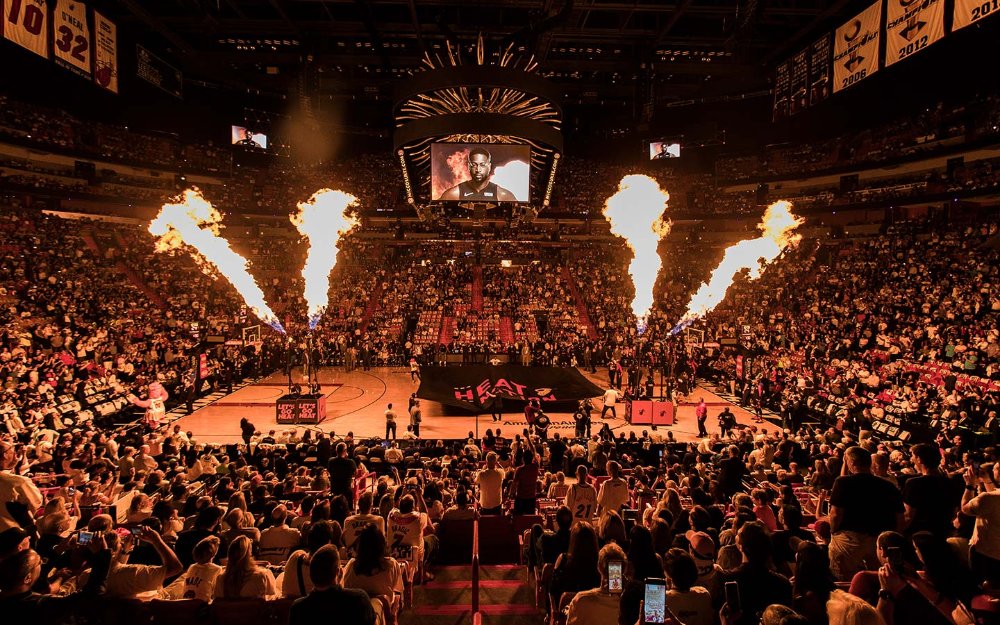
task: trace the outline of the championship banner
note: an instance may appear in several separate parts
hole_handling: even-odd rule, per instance
[[[831,34],[828,33],[812,44],[809,51],[810,77],[810,106],[814,106],[830,96],[830,68],[832,43]]]
[[[45,0],[3,0],[3,33],[5,38],[43,57],[48,58],[48,13]]]
[[[575,368],[545,367],[529,367],[513,365],[466,365],[451,367],[429,367],[421,369],[421,381],[416,397],[477,412],[484,412],[493,407],[497,397],[502,401],[523,403],[532,398],[538,398],[544,403],[573,401],[600,396],[605,391],[592,383]]]
[[[116,25],[98,12],[94,10],[94,80],[100,86],[118,94],[117,34]]]
[[[944,37],[944,0],[887,0],[886,49],[886,67],[912,55]]]
[[[954,9],[952,31],[953,32],[977,22],[986,17],[1000,13],[1000,0],[986,0],[985,2],[981,0],[955,0]]]
[[[835,34],[833,63],[834,69],[834,93],[857,83],[878,71],[882,0],[877,2],[837,29]]]
[[[773,121],[787,117],[789,109],[789,94],[790,62],[785,62],[777,67],[774,84],[774,100],[772,116]]]
[[[84,4],[75,0],[58,0],[53,13],[54,59],[56,63],[87,78],[91,77],[91,50],[90,31],[87,21],[87,10]]]
[[[808,106],[809,63],[808,50],[803,50],[791,58],[790,81],[790,87],[789,114],[794,115],[800,112]]]

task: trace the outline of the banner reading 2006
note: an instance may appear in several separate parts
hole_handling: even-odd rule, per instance
[[[880,0],[837,29],[835,34],[833,63],[834,71],[834,93],[839,91],[869,77],[878,71],[879,63],[879,44],[882,1]]]
[[[886,63],[887,67],[929,46],[944,36],[944,0],[887,0],[886,49]]]

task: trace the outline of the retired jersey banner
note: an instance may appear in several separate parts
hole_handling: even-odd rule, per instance
[[[831,34],[827,33],[810,46],[810,94],[809,98],[810,106],[814,106],[829,97],[830,93]]]
[[[776,68],[774,87],[774,99],[772,115],[772,121],[788,117],[789,108],[790,62],[787,61]]]
[[[53,13],[53,35],[54,39],[53,52],[56,63],[88,78],[91,74],[91,46],[90,31],[87,18],[87,10],[84,4],[75,0],[58,0]]]
[[[3,33],[5,38],[43,57],[48,58],[48,12],[45,0],[3,0]]]
[[[117,32],[115,24],[94,10],[94,80],[100,86],[118,94]]]
[[[879,66],[879,44],[881,25],[882,0],[880,0],[837,29],[835,34],[833,63],[834,69],[834,92],[837,92],[877,73]]]
[[[986,17],[1000,13],[1000,0],[955,0],[952,30],[953,32],[977,22]]]
[[[944,0],[887,0],[886,49],[886,59],[885,63],[887,67],[923,49],[944,37]]]
[[[802,111],[808,106],[809,62],[808,50],[804,49],[790,59],[791,66],[790,73],[790,84],[789,91],[790,95],[789,104],[789,115],[794,115]]]

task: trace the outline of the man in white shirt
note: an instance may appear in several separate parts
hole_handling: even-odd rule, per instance
[[[386,449],[384,456],[385,462],[391,464],[398,464],[402,462],[404,458],[403,452],[399,449],[398,444],[394,441],[388,449]]]
[[[977,475],[972,467],[967,468],[964,475],[965,483],[965,492],[962,499],[961,513],[975,518],[975,526],[970,545],[969,561],[973,571],[980,580],[985,579],[992,583],[1000,582],[1000,525],[1000,463],[994,463],[991,475],[984,471],[982,476]]]
[[[597,512],[597,492],[588,482],[588,468],[584,465],[579,465],[576,472],[577,482],[569,487],[566,497],[565,503],[573,515],[573,524],[582,521],[590,521]]]
[[[504,471],[497,467],[498,455],[494,452],[488,452],[486,459],[487,466],[477,475],[475,484],[479,487],[479,498],[482,515],[496,515],[502,512],[502,486],[504,478]]]
[[[418,501],[421,509],[425,509],[422,495],[418,488],[414,494],[404,495],[400,500],[398,509],[392,510],[388,516],[387,523],[387,538],[389,542],[390,556],[399,559],[407,559],[399,550],[406,547],[413,547],[418,553],[409,560],[419,562],[429,556],[433,548],[433,542],[425,541],[425,533],[434,533],[427,513],[415,509]]]
[[[610,410],[613,419],[617,418],[615,404],[619,398],[619,394],[617,390],[613,388],[608,388],[603,395],[603,401],[604,405],[602,409],[601,419],[607,418],[606,413]]]
[[[617,623],[619,618],[620,591],[613,593],[609,591],[608,568],[608,563],[614,561],[625,563],[626,557],[621,548],[615,543],[610,543],[601,549],[598,562],[601,579],[601,587],[577,593],[568,606],[566,625],[605,625],[609,623]]]
[[[259,555],[261,559],[275,565],[283,564],[291,554],[301,543],[301,535],[299,530],[289,527],[286,523],[288,515],[287,509],[282,505],[278,505],[271,513],[274,525],[264,530],[261,534],[259,545]]]
[[[358,504],[358,514],[348,516],[343,523],[342,541],[349,556],[353,558],[356,554],[356,541],[362,530],[371,525],[375,525],[384,535],[385,531],[385,519],[377,514],[371,514],[374,497],[372,491],[366,491],[361,494]]]
[[[11,471],[20,461],[14,443],[4,440],[0,444],[0,501],[5,505],[0,505],[0,532],[13,528],[21,527],[20,523],[12,516],[9,504],[14,503],[22,505],[27,515],[25,521],[33,519],[34,513],[43,505],[43,498],[38,488],[29,478],[15,474]]]
[[[396,420],[397,416],[390,403],[389,403],[385,412],[385,418],[386,424],[385,437],[386,441],[390,439],[390,431],[392,435],[392,439],[396,439]]]
[[[610,478],[602,483],[597,498],[600,514],[605,515],[613,511],[617,512],[631,500],[627,482],[621,478],[621,466],[615,461],[609,461],[606,465],[606,470]]]

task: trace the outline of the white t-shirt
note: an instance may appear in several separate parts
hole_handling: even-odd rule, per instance
[[[230,598],[261,598],[277,595],[276,581],[270,570],[260,567],[244,581],[239,591],[239,596]],[[216,579],[214,594],[215,598],[225,598],[225,577],[226,573],[225,569]]]
[[[224,569],[218,565],[211,562],[204,564],[192,564],[178,581],[181,585],[180,594],[180,599],[199,599],[206,602],[210,602],[214,595],[214,588],[216,580]]]
[[[712,603],[712,597],[708,590],[700,586],[695,586],[685,593],[674,590],[668,590],[666,594],[666,604],[682,623],[686,625],[713,625],[715,619]]]
[[[596,513],[597,509],[597,493],[593,486],[587,484],[577,483],[570,486],[566,496],[566,504],[573,514],[574,522],[581,521],[590,521]]]
[[[396,419],[396,415],[395,411],[391,410],[386,410],[385,414],[386,422],[389,423],[394,423]]]
[[[404,588],[403,583],[403,566],[393,559],[388,557],[388,567],[375,575],[360,575],[354,571],[355,560],[350,560],[347,564],[344,571],[343,584],[344,588],[351,588],[363,590],[371,597],[380,595],[390,597],[395,593],[402,593]]]
[[[617,623],[619,619],[620,594],[611,594],[601,589],[593,589],[577,593],[568,606],[566,625],[604,625]]]
[[[964,508],[975,517],[975,528],[970,544],[981,554],[994,559],[1000,559],[1000,518],[1000,491],[993,491],[981,494],[969,501]]]
[[[609,389],[604,393],[603,400],[604,404],[607,406],[613,407],[618,399],[618,392],[614,389]]]
[[[502,503],[502,485],[504,477],[504,471],[498,468],[491,470],[487,468],[480,471],[476,478],[476,483],[480,490],[479,499],[481,507],[489,509],[499,507]]]
[[[0,502],[14,502],[25,504],[31,517],[43,505],[43,498],[37,486],[28,478],[3,470],[0,474]],[[6,505],[0,505],[0,532],[13,528],[20,527],[16,520],[10,515]]]
[[[422,551],[424,530],[430,523],[428,515],[416,511],[406,514],[401,513],[398,509],[394,509],[388,516],[388,534],[390,554],[394,553],[394,549],[403,546],[412,546]]]
[[[265,529],[261,534],[259,545],[259,553],[260,559],[276,565],[284,563],[288,558],[294,549],[298,548],[301,542],[301,535],[298,530],[285,526],[278,526]]]
[[[620,508],[628,503],[630,499],[628,487],[626,482],[620,478],[616,479],[612,478],[603,482],[601,485],[597,500],[602,509],[602,514],[613,511],[618,512]]]
[[[342,537],[343,544],[352,556],[356,553],[356,549],[355,545],[358,535],[367,527],[371,525],[377,526],[385,534],[385,521],[381,516],[369,514],[358,514],[347,517],[344,522]]]

